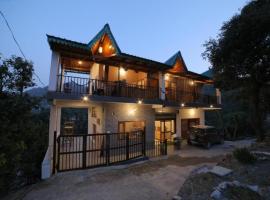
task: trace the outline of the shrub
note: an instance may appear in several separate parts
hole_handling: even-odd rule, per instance
[[[250,152],[247,148],[238,148],[233,151],[233,153],[234,157],[240,162],[244,164],[252,164],[256,161],[256,157],[251,153]]]

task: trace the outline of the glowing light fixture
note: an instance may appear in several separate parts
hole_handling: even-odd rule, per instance
[[[195,110],[194,109],[190,109],[189,113],[192,117],[193,116],[195,115]]]
[[[190,81],[190,85],[194,85],[194,81]]]
[[[125,76],[126,74],[126,70],[124,68],[120,68],[120,74],[121,76]]]
[[[78,64],[81,65],[82,63],[81,59],[80,61],[79,59]]]
[[[83,101],[88,101],[88,96],[85,96],[81,99],[83,99]]]
[[[169,75],[167,73],[165,76],[165,80],[169,80]]]
[[[102,46],[99,46],[98,51],[100,54],[104,51],[103,50]]]
[[[138,100],[137,104],[138,102],[138,104],[142,104],[142,100]]]
[[[186,105],[183,103],[181,103],[181,107],[184,107]]]
[[[137,109],[130,109],[128,112],[128,113],[130,116],[134,116],[136,112]]]
[[[111,45],[109,45],[109,49],[112,49],[114,47]]]
[[[210,108],[213,108],[213,105],[210,105]]]

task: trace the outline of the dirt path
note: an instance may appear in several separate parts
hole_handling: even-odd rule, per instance
[[[66,200],[76,200],[80,199],[95,200],[124,200],[151,199],[162,200],[171,199],[177,192],[188,176],[191,171],[202,164],[206,164],[213,165],[220,160],[220,157],[204,158],[198,158],[194,157],[186,158],[182,158],[178,156],[170,156],[169,158],[155,161],[149,161],[142,163],[128,166],[127,168],[117,167],[102,168],[94,170],[77,171],[59,174],[48,180],[35,185],[24,195],[14,195],[8,199],[41,200],[49,200],[53,199]]]

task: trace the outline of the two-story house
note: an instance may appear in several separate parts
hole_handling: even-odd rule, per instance
[[[122,52],[113,35],[107,23],[89,43],[81,43],[53,36],[47,35],[48,41],[52,52],[48,93],[48,97],[51,104],[50,112],[49,145],[42,167],[42,176],[45,178],[51,176],[52,170],[54,131],[57,135],[66,133],[77,134],[123,133],[144,128],[146,141],[163,140],[172,140],[177,136],[186,139],[189,128],[193,125],[205,123],[204,114],[205,110],[218,109],[221,103],[219,89],[213,89],[213,81],[208,77],[189,71],[179,51],[163,63]],[[67,119],[62,116],[64,108],[83,109],[86,113],[86,128],[78,129],[73,128],[82,120]]]

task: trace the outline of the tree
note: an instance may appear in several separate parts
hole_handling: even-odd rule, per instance
[[[25,89],[29,87],[35,86],[34,80],[33,77],[34,70],[32,62],[26,60],[20,57],[12,56],[11,58],[3,60],[0,71],[0,91],[2,94],[3,90],[6,90],[18,92],[22,96]]]
[[[43,98],[32,97],[25,93],[24,90],[34,85],[32,76],[34,71],[32,63],[18,57],[13,56],[9,59],[3,60],[0,67],[0,84],[1,88],[0,92],[0,196],[2,196],[11,190],[19,188],[40,178],[40,174],[41,163],[47,148],[49,116],[49,110],[41,106],[41,101]]]
[[[243,98],[248,98],[249,102],[249,120],[259,140],[264,139],[263,122],[264,118],[269,102],[266,101],[269,89],[270,77],[270,0],[250,1],[242,10],[223,25],[217,39],[211,39],[204,45],[206,49],[202,56],[208,59],[212,66],[216,86],[225,91],[238,88],[242,93]]]

